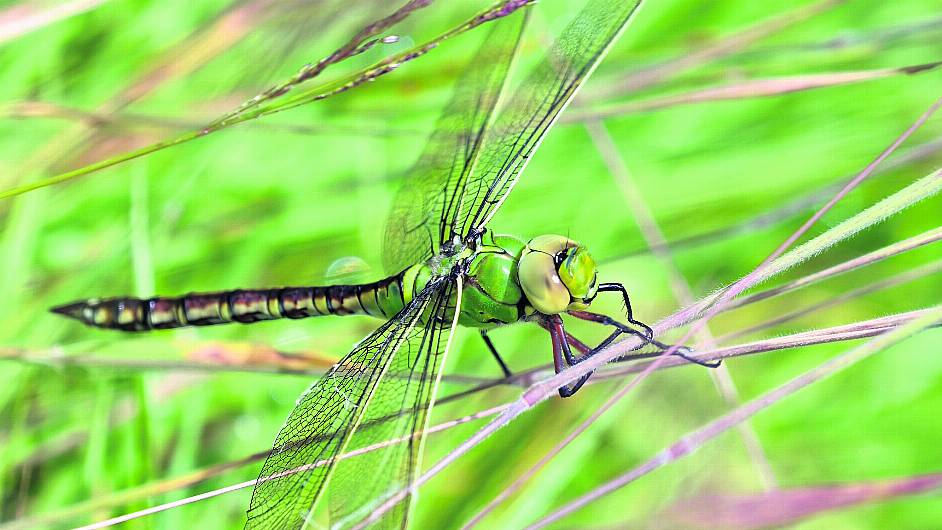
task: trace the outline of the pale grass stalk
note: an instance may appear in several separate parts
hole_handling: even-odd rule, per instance
[[[674,296],[681,306],[688,306],[696,301],[689,283],[678,268],[666,239],[628,168],[619,154],[616,145],[602,122],[592,120],[586,127],[596,147],[616,181],[625,196],[626,202],[640,228],[646,243],[667,273]],[[756,432],[747,421],[738,426],[740,436],[759,477],[763,489],[767,490],[777,488],[777,480]],[[720,365],[717,369],[707,371],[721,396],[729,406],[738,406],[740,402],[738,390],[726,365]],[[716,341],[709,326],[705,326],[697,336],[697,348],[711,348],[716,346]]]
[[[719,338],[718,342],[722,343],[777,326],[808,315],[823,309],[836,306],[872,293],[892,288],[942,271],[942,260],[937,260],[924,265],[901,273],[877,282],[854,289],[803,308],[780,315],[780,316],[753,326],[724,335]]]
[[[670,242],[671,248],[676,249],[704,245],[712,241],[721,240],[741,235],[750,235],[758,230],[769,227],[792,218],[824,201],[840,189],[843,179],[837,179],[836,184],[829,184],[785,203],[779,207],[726,226],[678,238]],[[873,175],[883,174],[915,162],[923,161],[938,154],[942,147],[942,139],[934,139],[918,145],[887,160],[878,169]],[[603,264],[615,260],[622,259],[642,253],[646,253],[650,250],[646,246],[643,250],[635,249],[620,255],[600,260]]]
[[[924,314],[926,310],[922,309],[826,328],[817,329],[730,346],[718,347],[708,350],[696,352],[691,356],[700,361],[718,361],[741,356],[825,344],[870,338],[890,331]],[[646,361],[621,368],[607,368],[595,373],[589,382],[614,378],[621,378],[629,374],[643,372],[653,361]],[[675,356],[661,363],[657,370],[691,365],[688,361]]]
[[[756,530],[787,527],[797,524],[802,520],[828,511],[911,496],[939,489],[942,485],[942,473],[937,472],[928,474],[904,476],[887,479],[805,485],[768,492],[749,494],[705,494],[684,496],[658,517],[667,517],[669,525],[675,525],[680,528],[704,529],[733,528],[737,530]]]
[[[659,452],[649,460],[637,467],[571,501],[527,527],[527,530],[536,530],[557,521],[594,501],[630,483],[655,470],[692,453],[709,441],[756,414],[804,388],[812,384],[825,379],[891,346],[896,344],[929,327],[942,323],[942,306],[935,306],[913,321],[873,339],[864,344],[826,362],[705,425],[681,438],[675,443]]]
[[[856,269],[864,267],[917,248],[942,240],[942,227],[935,228],[913,237],[892,244],[854,259],[846,261],[779,286],[757,293],[740,297],[727,303],[725,309],[727,311],[764,300],[811,285]]]
[[[300,358],[293,360],[294,366],[306,361],[312,368],[301,368],[286,364],[282,365],[276,363],[256,364],[223,364],[206,361],[188,361],[153,359],[136,359],[124,357],[97,355],[65,355],[60,347],[36,352],[24,348],[0,347],[0,360],[49,366],[60,368],[75,366],[85,368],[94,367],[133,371],[143,371],[202,372],[219,373],[224,372],[314,376],[322,376],[325,370],[336,364],[336,359],[312,357],[308,359]],[[442,380],[450,383],[468,385],[488,385],[492,386],[504,380],[480,376],[459,374],[444,374]],[[386,377],[397,378],[408,378],[409,374],[391,373]]]
[[[323,460],[259,479],[242,482],[163,504],[158,505],[88,525],[76,528],[76,530],[93,530],[105,528],[193,503],[205,500],[236,491],[253,487],[259,483],[306,471],[310,469],[327,465],[335,461],[347,459],[423,436],[440,432],[486,417],[492,416],[501,412],[508,406],[504,404],[457,419],[441,423],[430,428],[397,438],[376,443],[343,454],[334,459]],[[195,473],[190,475],[193,479],[181,484],[179,479],[171,479],[171,489],[155,491],[148,487],[141,495],[148,496],[194,485],[232,468],[232,466],[220,467],[217,473]],[[0,525],[0,530],[25,530],[39,524],[61,520],[55,513],[28,519],[24,519]],[[86,511],[99,510],[110,506],[96,501],[80,511],[72,510],[66,512],[69,517],[74,517]],[[123,504],[137,499],[133,496],[117,495],[114,504]],[[247,457],[253,461],[267,456],[268,451]]]
[[[903,75],[915,75],[932,71],[942,65],[942,61],[924,64],[893,68],[778,77],[773,78],[753,79],[666,96],[605,106],[591,109],[582,109],[567,116],[566,122],[593,121],[635,113],[647,112],[684,105],[754,98],[771,97],[812,90],[843,86]]]
[[[273,101],[282,95],[276,89],[272,96],[263,96],[261,101],[268,103],[238,111],[231,116],[203,128],[133,150],[69,171],[11,187],[0,191],[0,199],[10,198],[38,189],[64,182],[166,149],[198,139],[234,125],[342,94],[398,70],[404,64],[424,56],[438,47],[442,42],[472,30],[482,25],[504,17],[530,4],[533,0],[506,0],[496,3],[460,24],[420,45],[387,58],[340,80],[300,91],[295,95]],[[211,41],[205,44],[212,51],[218,43]]]
[[[6,8],[0,11],[0,44],[1,44],[46,27],[57,22],[95,9],[108,0],[72,0],[52,6],[43,5],[36,2],[23,2]]]
[[[190,115],[185,118],[180,118],[133,112],[123,112],[107,114],[40,100],[24,100],[0,104],[0,118],[56,119],[87,122],[94,126],[107,125],[111,128],[157,130],[162,132],[195,129],[202,127],[211,117],[202,118]],[[254,128],[265,131],[275,131],[300,135],[343,135],[381,137],[415,136],[425,134],[422,130],[410,128],[394,128],[377,124],[373,127],[354,125],[330,124],[321,126],[296,123],[278,123],[261,121],[254,124]]]
[[[921,126],[942,104],[940,98],[869,165],[847,184],[752,272],[720,292],[661,321],[652,326],[656,334],[701,318],[677,344],[683,344],[722,308],[724,302],[762,281],[818,254],[864,229],[942,190],[942,169],[932,173],[786,254],[785,250],[841,199],[872,173],[876,167]],[[375,520],[467,452],[514,419],[556,393],[557,389],[572,382],[640,346],[642,341],[633,336],[607,348],[588,359],[530,387],[500,415],[445,456],[419,477],[417,481],[393,495],[370,515],[371,520]],[[623,389],[626,394],[650,375],[677,349],[676,345],[667,350],[646,368]],[[700,318],[703,311],[707,314]]]
[[[783,14],[763,21],[695,50],[676,59],[639,71],[630,73],[617,80],[606,84],[586,94],[588,100],[596,100],[617,95],[623,95],[650,87],[677,75],[682,72],[740,51],[763,39],[773,35],[793,25],[809,19],[842,4],[846,0],[824,0],[808,6],[800,6]]]
[[[698,352],[696,358],[705,361],[726,359],[739,356],[805,346],[866,338],[886,333],[926,314],[928,310],[919,310],[846,325],[816,330],[740,345]],[[85,513],[127,503],[135,500],[192,486],[231,470],[266,457],[270,451],[263,451],[235,461],[216,465],[183,476],[146,485],[67,508],[56,512],[0,524],[0,530],[21,530],[52,522],[73,518]],[[122,521],[126,521],[253,486],[258,481],[246,481],[163,505],[156,510],[144,510],[119,517]],[[500,413],[512,404],[508,403],[440,424],[429,429],[426,434],[437,433],[474,420]],[[636,364],[624,369],[599,371],[588,383],[595,384],[608,379],[642,371],[648,365]],[[376,443],[339,457],[343,459],[405,441],[406,437]],[[690,365],[685,361],[672,356],[660,369]],[[303,466],[287,473],[301,472],[312,466]]]

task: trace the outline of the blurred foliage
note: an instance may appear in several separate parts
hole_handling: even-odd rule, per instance
[[[171,477],[266,449],[310,376],[219,370],[137,370],[56,363],[57,355],[177,362],[207,343],[249,343],[336,359],[377,324],[369,319],[320,319],[173,331],[131,336],[83,328],[46,312],[54,304],[92,296],[161,294],[322,282],[339,269],[359,280],[379,278],[383,213],[482,33],[473,30],[387,77],[341,96],[238,127],[108,170],[0,203],[0,349],[44,357],[44,362],[8,361],[0,369],[0,521],[41,513],[157,479]],[[667,238],[672,241],[742,222],[862,169],[940,95],[942,73],[932,72],[780,96],[682,106],[606,119],[605,124]],[[377,6],[355,9],[342,2],[288,2],[278,16],[239,19],[257,32],[192,74],[159,76],[152,92],[117,111],[123,117],[67,140],[89,122],[58,118],[0,118],[0,189],[23,183],[155,141],[207,121],[339,46],[351,32],[384,12]],[[942,407],[942,332],[933,329],[756,417],[754,427],[782,486],[877,479],[940,471],[938,412]],[[179,44],[233,8],[224,1],[118,0],[0,45],[0,102],[36,101],[89,111],[104,108],[156,65],[191,57]],[[565,233],[588,245],[602,263],[603,279],[627,284],[638,317],[651,322],[677,309],[663,264],[644,252],[644,241],[614,181],[582,125],[568,122],[551,132],[491,227],[525,237],[546,233]],[[942,60],[942,3],[938,0],[852,0],[738,51],[621,99],[653,97],[741,79],[908,66]],[[692,367],[657,374],[562,453],[524,492],[486,520],[486,528],[517,528],[645,458],[727,409],[704,369]],[[588,415],[615,387],[609,382],[588,387],[572,399],[545,402],[422,488],[415,528],[456,528]],[[631,72],[680,57],[795,6],[784,2],[670,0],[646,3],[583,94]],[[756,491],[760,481],[739,437],[730,432],[705,449],[579,511],[558,527],[659,527],[657,512],[698,492]],[[696,295],[701,296],[750,271],[812,212],[808,210],[772,226],[675,250],[674,258]],[[734,331],[942,257],[937,243],[790,295],[721,316],[710,326],[716,335]],[[774,334],[844,323],[939,303],[942,280],[938,274],[830,308],[764,332]],[[804,522],[797,528],[930,528],[942,521],[942,501],[931,494],[833,512]],[[745,401],[851,346],[835,344],[741,358],[727,363]],[[942,199],[934,197],[786,275],[796,278],[942,224]],[[401,42],[378,46],[335,69],[338,76],[446,30],[488,3],[435,3],[395,29]],[[125,524],[124,528],[240,528],[250,489]],[[941,165],[942,155],[935,154],[874,177],[841,203],[811,233],[818,233]],[[550,361],[549,339],[537,326],[517,326],[491,334],[515,371]],[[256,477],[258,463],[195,486],[62,522],[71,527]],[[536,56],[574,10],[568,1],[541,0],[523,46],[523,63]],[[499,373],[474,332],[459,331],[445,373],[496,377]],[[435,409],[434,422],[459,417],[514,398],[520,389],[499,388]],[[428,438],[425,463],[433,462],[480,426],[476,422]],[[903,149],[940,137],[942,119],[934,118]],[[602,331],[588,326],[573,326],[586,339],[602,338]],[[618,315],[616,299],[601,308]],[[445,383],[443,394],[464,387]]]

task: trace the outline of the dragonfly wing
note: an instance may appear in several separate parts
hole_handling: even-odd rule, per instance
[[[456,292],[457,284],[452,282],[427,304],[422,320],[425,328],[416,332],[401,346],[391,362],[387,376],[381,382],[367,411],[346,452],[365,452],[339,462],[327,494],[333,528],[348,528],[366,518],[372,510],[394,493],[414,482],[419,470],[420,453],[431,408],[439,381],[439,372],[454,328],[455,304],[459,302]],[[397,505],[369,528],[406,528],[411,499],[407,499]]]
[[[395,198],[386,227],[383,252],[384,266],[391,274],[423,261],[437,253],[440,243],[451,238],[451,232],[444,232],[444,220],[451,218],[465,192],[462,187],[480,148],[484,132],[491,121],[506,78],[511,60],[515,54],[525,22],[525,9],[490,24],[491,28],[478,51],[457,81],[453,96],[441,115],[421,155],[405,177],[405,182]]]
[[[557,118],[624,28],[641,0],[590,0],[556,40],[548,52],[535,66],[501,109],[483,141],[484,145],[474,171],[461,186],[466,196],[461,202],[463,207],[448,220],[452,232],[463,237],[475,230],[485,227],[515,183],[530,157]]]
[[[349,449],[352,441],[359,448],[365,439],[373,439],[373,435],[356,436],[359,427],[368,432],[372,426],[363,421],[372,422],[392,406],[404,405],[411,422],[423,417],[430,398],[418,390],[428,384],[422,378],[434,373],[437,366],[425,367],[424,362],[437,363],[437,356],[430,361],[415,358],[420,352],[430,352],[430,347],[420,350],[420,345],[438,336],[441,323],[423,317],[433,308],[438,307],[449,296],[454,282],[446,277],[433,281],[394,317],[372,333],[301,396],[275,441],[273,449],[263,467],[253,493],[245,528],[255,530],[299,529],[305,525],[338,463],[338,456]],[[390,379],[383,377],[392,369],[408,371]],[[407,397],[393,395],[393,388],[413,392]],[[383,435],[395,429],[380,422]],[[405,421],[386,422],[402,430]],[[376,480],[379,472],[375,470],[370,480]],[[405,376],[408,385],[398,381]],[[393,398],[397,405],[386,402]],[[408,401],[423,398],[422,402]]]

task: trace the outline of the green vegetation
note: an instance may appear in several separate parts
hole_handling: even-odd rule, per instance
[[[483,31],[470,30],[380,79],[336,96],[231,128],[121,165],[0,201],[0,419],[0,522],[63,511],[144,484],[156,484],[265,450],[312,375],[272,372],[321,372],[378,324],[369,318],[315,319],[129,335],[90,329],[48,313],[53,305],[91,296],[181,294],[190,291],[371,280],[380,277],[384,214]],[[671,289],[678,272],[696,300],[750,272],[835,192],[773,223],[672,246],[675,270],[650,253],[628,201],[650,210],[667,240],[674,243],[746,222],[861,171],[942,94],[941,71],[875,72],[942,61],[942,4],[934,0],[788,5],[766,2],[648,1],[538,153],[490,227],[525,237],[546,233],[567,234],[590,247],[605,280],[626,283],[638,318],[652,323],[685,306]],[[387,14],[381,5],[352,12],[340,0],[264,16],[264,3],[114,1],[0,44],[0,193],[199,128],[346,42],[358,28]],[[942,331],[931,328],[759,414],[750,424],[781,488],[900,479],[941,471],[938,411],[942,408]],[[517,495],[481,522],[481,528],[520,528],[623,472],[730,409],[702,367],[657,372],[573,442]],[[941,303],[940,244],[936,242],[795,292],[720,315],[709,326],[717,339],[821,302],[832,305],[729,341],[729,345],[920,309]],[[463,457],[421,489],[415,528],[459,528],[613,394],[622,382],[608,380],[585,387],[574,399],[545,401]],[[558,527],[678,526],[707,521],[721,501],[704,498],[760,492],[765,479],[734,429],[690,455],[575,512]],[[933,117],[882,167],[810,230],[807,241],[942,166],[942,117]],[[936,195],[773,279],[776,285],[942,226],[942,199]],[[341,78],[456,27],[490,2],[434,3],[385,33],[401,36],[328,69],[312,86]],[[729,360],[725,365],[745,402],[861,343],[854,341],[780,350]],[[796,528],[929,528],[942,518],[937,492],[851,506],[804,519]],[[261,463],[255,462],[185,485],[56,518],[48,528],[78,526],[255,478]],[[250,488],[126,523],[122,528],[241,528]],[[742,93],[753,79],[799,80],[836,86],[781,94],[638,110],[641,103],[727,85]],[[550,338],[536,326],[516,326],[490,334],[515,372],[551,362]],[[501,374],[474,330],[459,330],[445,368],[446,375],[494,379]],[[535,8],[519,59],[528,64],[575,11],[568,2],[541,0]],[[433,425],[517,399],[523,388],[506,384],[435,408]],[[607,165],[597,125],[569,118],[612,107],[604,125],[634,185],[629,190]],[[436,462],[483,425],[480,419],[428,437],[424,465]],[[803,13],[808,15],[749,43],[732,40],[739,32]],[[590,343],[605,336],[597,327],[574,322],[573,332]],[[626,77],[651,83],[630,92],[617,84]],[[825,75],[867,71],[865,83]],[[615,296],[598,308],[615,317],[621,310]],[[470,387],[447,379],[440,396]],[[915,278],[876,289],[909,270]],[[868,286],[874,288],[844,301],[838,297]],[[612,105],[634,101],[634,113]]]

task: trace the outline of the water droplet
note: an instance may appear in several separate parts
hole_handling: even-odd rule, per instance
[[[386,44],[390,44],[398,42],[401,38],[397,35],[390,35],[383,38],[382,37],[382,42]]]
[[[325,277],[332,282],[340,281],[364,275],[370,271],[370,267],[363,259],[353,256],[346,256],[338,259],[331,263],[326,270]]]

